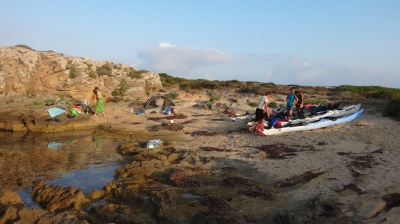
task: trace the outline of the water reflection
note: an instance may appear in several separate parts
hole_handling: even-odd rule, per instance
[[[46,183],[54,185],[58,185],[66,187],[70,186],[83,189],[82,190],[85,195],[96,189],[99,190],[109,182],[113,180],[113,176],[115,168],[121,168],[121,164],[117,163],[108,163],[110,164],[94,165],[89,165],[86,169],[82,170],[73,170],[67,173],[63,174],[60,178],[56,179],[46,182]]]
[[[44,179],[46,183],[64,186],[71,186],[81,188],[85,195],[95,189],[100,189],[113,179],[114,169],[123,167],[127,162],[116,150],[123,140],[119,139],[106,138],[95,132],[85,131],[78,132],[58,133],[51,133],[47,134],[39,133],[20,133],[0,132],[0,187],[19,191],[18,193],[29,207],[34,207],[34,203],[29,202],[30,187],[35,179]]]
[[[114,169],[123,167],[129,162],[129,158],[125,158],[116,152],[119,145],[126,141],[136,141],[147,142],[151,139],[161,139],[164,141],[191,141],[191,137],[183,133],[157,132],[156,135],[142,131],[132,132],[126,134],[107,132],[107,133],[85,130],[87,131],[74,131],[59,133],[0,132],[0,187],[17,191],[26,206],[33,208],[37,206],[31,199],[30,194],[33,179],[42,179],[51,184],[81,188],[84,194],[86,194],[96,189],[100,189],[113,179]]]

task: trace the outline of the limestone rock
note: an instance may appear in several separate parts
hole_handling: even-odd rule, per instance
[[[359,206],[357,216],[361,219],[368,219],[372,218],[376,216],[386,208],[386,202],[380,197],[371,197],[373,198],[368,198],[361,201]]]
[[[17,193],[6,189],[2,190],[0,190],[0,215],[4,214],[9,206],[14,206],[18,208],[20,208],[24,205],[23,204],[22,200]]]
[[[33,201],[35,201],[40,205],[45,208],[49,211],[54,212],[60,212],[68,210],[85,210],[88,205],[89,205],[90,201],[83,195],[82,190],[77,188],[71,187],[64,187],[56,185],[52,185],[44,184],[43,180],[39,180],[41,181],[36,181],[31,194]]]
[[[126,95],[138,97],[146,97],[148,92],[162,90],[162,83],[157,73],[144,71],[139,75],[133,75],[136,69],[124,64],[117,64],[107,61],[94,61],[86,58],[76,57],[70,57],[63,54],[50,51],[37,51],[22,47],[0,47],[0,96],[22,93],[33,93],[43,91],[53,93],[60,93],[69,95],[75,99],[90,99],[92,95],[92,91],[94,87],[98,86],[106,98],[111,96],[113,91],[121,89],[121,80],[125,80],[126,84]]]

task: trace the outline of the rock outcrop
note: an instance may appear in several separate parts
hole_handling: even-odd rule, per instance
[[[70,57],[63,54],[50,51],[35,51],[28,47],[18,46],[16,47],[0,47],[0,96],[10,96],[21,93],[28,94],[33,94],[37,92],[45,92],[57,94],[65,94],[70,96],[74,99],[87,99],[91,97],[93,87],[98,86],[106,96],[118,95],[118,92],[127,95],[133,95],[137,97],[147,96],[148,92],[162,90],[162,84],[157,73],[140,70],[139,72],[127,64],[115,64],[109,61],[94,61],[86,58],[76,57]]]

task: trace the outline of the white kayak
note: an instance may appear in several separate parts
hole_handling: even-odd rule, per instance
[[[293,126],[278,128],[265,129],[262,133],[265,135],[272,135],[286,133],[298,131],[312,130],[326,127],[344,123],[353,121],[357,118],[363,113],[364,109],[361,109],[357,111],[357,112],[340,117],[332,119],[322,118],[320,120],[308,123],[306,125],[302,126]]]
[[[244,114],[242,115],[231,115],[230,118],[232,121],[237,121],[250,120],[255,118],[255,115],[253,114]]]
[[[319,120],[320,119],[326,117],[340,117],[348,115],[356,112],[361,108],[361,104],[354,104],[356,105],[352,105],[345,107],[341,109],[337,109],[319,112],[315,116],[302,119],[294,119],[292,118],[289,122],[283,121],[281,123],[282,126],[293,125],[303,123],[308,123]],[[248,122],[247,126],[251,126],[255,123],[253,122]],[[266,128],[268,125],[268,121],[266,121],[264,125]]]
[[[341,109],[336,109],[320,112],[318,112],[316,116],[304,118],[305,119],[296,119],[289,122],[287,123],[293,124],[297,124],[305,122],[305,123],[309,123],[320,119],[324,117],[340,117],[348,115],[356,112],[361,108],[361,104],[355,104],[357,105],[352,105],[345,107],[344,107]],[[282,125],[285,125],[285,123],[282,123]]]

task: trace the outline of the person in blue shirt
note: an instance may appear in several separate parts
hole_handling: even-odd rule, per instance
[[[289,120],[292,115],[293,109],[296,104],[298,100],[297,96],[294,94],[293,89],[294,88],[290,88],[290,93],[287,95],[286,100],[287,106],[286,104],[287,110],[287,114]]]

